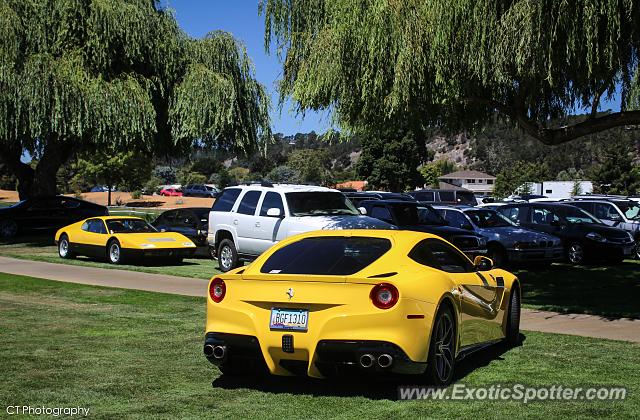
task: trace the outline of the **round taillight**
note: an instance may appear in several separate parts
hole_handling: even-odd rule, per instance
[[[394,285],[386,283],[377,284],[371,291],[370,296],[372,301],[375,306],[381,309],[388,309],[392,307],[397,303],[399,296],[398,289]]]
[[[212,300],[217,303],[221,302],[224,298],[226,291],[226,284],[222,279],[218,278],[214,278],[211,282],[209,288],[209,294]]]

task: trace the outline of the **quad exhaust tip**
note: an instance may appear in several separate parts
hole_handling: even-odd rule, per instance
[[[387,368],[391,366],[393,362],[393,358],[391,355],[387,354],[381,354],[378,358],[377,363],[378,361],[378,365],[382,368]]]
[[[370,368],[374,365],[375,360],[374,356],[370,354],[362,354],[359,361],[360,362],[360,366],[364,368]]]
[[[204,346],[204,352],[205,356],[210,357],[214,357],[214,358],[219,360],[224,358],[226,354],[226,346],[216,345],[216,346],[209,344],[208,344]]]

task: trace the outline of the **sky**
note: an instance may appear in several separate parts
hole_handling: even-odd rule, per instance
[[[248,53],[254,64],[256,72],[256,78],[268,89],[272,99],[272,128],[274,133],[280,132],[286,135],[314,131],[318,133],[323,133],[331,126],[327,112],[319,113],[307,111],[304,118],[300,115],[296,115],[290,104],[285,104],[280,112],[278,105],[278,94],[274,83],[282,77],[282,66],[275,53],[268,55],[264,48],[264,19],[258,15],[258,0],[164,0],[162,4],[174,10],[176,18],[179,24],[186,33],[195,38],[201,38],[211,31],[216,30],[223,30],[229,32],[237,39],[244,43]]]

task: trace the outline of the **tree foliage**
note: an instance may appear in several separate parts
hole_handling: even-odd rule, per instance
[[[70,156],[88,150],[98,149],[127,150],[133,145],[139,150],[165,153],[194,144],[238,149],[245,151],[259,149],[270,136],[268,113],[269,99],[254,77],[250,61],[243,46],[226,33],[215,32],[200,40],[189,39],[179,28],[172,14],[151,0],[0,0],[0,157],[19,179],[22,196],[55,193],[55,172]],[[35,171],[19,161],[25,152],[39,160]]]
[[[619,141],[611,144],[610,147],[604,150],[600,158],[601,163],[595,167],[592,173],[596,192],[608,194],[620,194],[624,195],[637,194],[640,190],[640,165],[634,164],[634,151],[628,143]]]
[[[421,174],[417,170],[418,166],[424,163],[423,159],[425,154],[424,143],[424,138],[408,130],[383,129],[369,135],[363,142],[362,153],[356,167],[357,174],[365,178],[368,183],[368,188],[374,190],[397,191],[413,190],[415,187],[424,185]]]
[[[307,109],[330,109],[338,123],[347,128],[364,128],[369,124],[395,120],[400,116],[417,121],[426,126],[444,127],[449,130],[474,129],[492,120],[496,112],[545,144],[560,144],[588,134],[627,124],[640,124],[640,74],[638,67],[640,56],[640,2],[629,0],[540,1],[522,0],[261,0],[260,9],[265,19],[265,49],[270,50],[274,44],[276,51],[283,59],[283,77],[280,84],[281,102],[291,96],[300,111]],[[600,100],[613,97],[618,87],[622,103],[622,112],[598,114]],[[553,122],[576,109],[585,109],[589,115],[567,126]]]

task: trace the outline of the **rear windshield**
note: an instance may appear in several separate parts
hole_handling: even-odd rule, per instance
[[[338,275],[350,275],[360,271],[371,264],[387,252],[391,247],[391,243],[388,239],[372,237],[349,237],[331,236],[325,237],[306,238],[281,248],[268,258],[261,268],[261,273],[278,274]]]
[[[458,204],[465,204],[475,206],[477,203],[475,196],[472,192],[461,191],[457,191],[456,196],[456,200]]]

